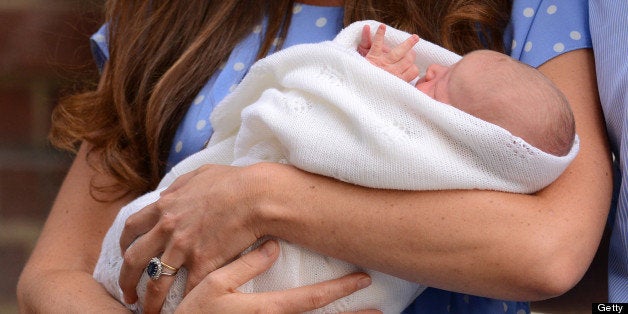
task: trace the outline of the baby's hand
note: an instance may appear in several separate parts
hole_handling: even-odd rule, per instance
[[[385,45],[384,41],[386,25],[380,24],[375,34],[373,42],[371,42],[370,35],[370,30],[368,25],[364,26],[360,43],[357,51],[373,64],[402,79],[409,82],[418,76],[419,72],[418,68],[414,63],[416,56],[411,48],[419,41],[418,35],[413,35],[397,46],[391,49]]]

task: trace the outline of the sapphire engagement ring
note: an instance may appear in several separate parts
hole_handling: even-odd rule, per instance
[[[161,275],[172,276],[177,275],[178,269],[167,264],[162,262],[158,257],[153,257],[149,262],[146,268],[146,272],[152,280],[157,280]]]

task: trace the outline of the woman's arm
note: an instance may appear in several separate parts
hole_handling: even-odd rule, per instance
[[[549,61],[539,68],[567,95],[573,109],[581,142],[580,153],[564,174],[546,189],[534,195],[521,195],[484,191],[457,191],[411,192],[374,190],[358,187],[302,172],[290,167],[271,165],[260,165],[255,168],[260,176],[269,176],[269,198],[257,208],[261,222],[257,226],[259,234],[271,234],[331,256],[428,285],[454,291],[505,299],[532,300],[547,298],[567,292],[581,278],[593,257],[601,237],[609,207],[612,189],[611,159],[597,93],[592,51],[587,49],[570,52]]]
[[[27,312],[65,313],[70,312],[128,312],[125,307],[113,299],[103,287],[91,277],[100,251],[101,244],[105,234],[122,205],[131,200],[130,196],[114,202],[97,202],[89,194],[90,181],[94,173],[87,163],[86,157],[87,145],[83,143],[64,181],[34,250],[20,278],[18,286],[18,298],[21,310]]]

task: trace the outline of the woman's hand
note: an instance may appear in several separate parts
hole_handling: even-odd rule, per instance
[[[356,273],[338,279],[309,286],[282,291],[246,294],[236,291],[237,288],[269,268],[278,257],[279,247],[275,241],[268,241],[257,249],[245,255],[231,263],[209,274],[185,297],[176,312],[187,313],[247,313],[261,311],[272,313],[293,313],[309,311],[322,307],[336,300],[368,286],[371,279],[365,274]],[[379,311],[366,311],[363,313],[379,313]]]
[[[207,165],[178,178],[168,189],[161,194],[160,200],[129,217],[120,239],[124,263],[121,269],[120,282],[127,303],[133,303],[137,300],[136,287],[144,269],[152,257],[159,256],[163,262],[177,268],[184,266],[189,270],[186,293],[199,283],[206,275],[222,266],[247,248],[263,235],[256,233],[256,218],[253,213],[251,198],[258,192],[252,187],[263,186],[249,181],[254,180],[246,168],[212,165]],[[165,276],[157,280],[152,280],[148,282],[145,309],[158,311],[174,278]]]

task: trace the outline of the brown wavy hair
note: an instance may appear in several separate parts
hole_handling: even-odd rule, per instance
[[[269,27],[258,53],[258,59],[266,55],[276,37],[285,37],[290,21],[293,0],[215,0],[181,1],[159,0],[146,1],[132,0],[111,0],[106,2],[106,19],[110,34],[108,39],[110,56],[97,89],[65,98],[53,111],[50,139],[59,148],[75,151],[83,140],[91,144],[87,159],[96,171],[113,177],[117,183],[105,186],[92,182],[92,192],[116,191],[124,193],[142,193],[155,188],[163,174],[174,134],[193,99],[210,77],[225,61],[232,50],[264,16],[268,17]],[[344,24],[367,19],[377,20],[429,40],[461,54],[483,48],[504,51],[502,36],[510,16],[511,0],[405,0],[395,1],[361,0],[346,0],[344,6]]]

